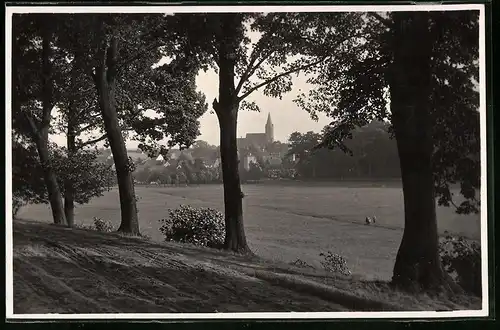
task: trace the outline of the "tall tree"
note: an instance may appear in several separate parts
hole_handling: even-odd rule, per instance
[[[244,232],[242,204],[243,193],[241,191],[237,149],[237,127],[238,113],[240,109],[258,110],[258,105],[246,99],[254,92],[261,89],[266,96],[279,97],[292,89],[292,75],[307,70],[311,70],[327,60],[340,63],[342,58],[341,54],[353,46],[354,36],[358,35],[358,23],[363,24],[358,13],[329,13],[325,14],[295,13],[244,14],[240,13],[193,15],[178,16],[186,28],[186,32],[196,53],[207,55],[201,59],[215,64],[219,79],[219,96],[211,103],[219,121],[220,131],[220,145],[224,191],[225,217],[225,248],[235,251],[250,252]],[[318,49],[321,45],[329,50],[323,57],[309,56],[312,49]],[[334,29],[322,22],[327,21],[334,25]]]
[[[97,23],[98,29],[98,35],[97,44],[98,50],[94,58],[94,71],[92,75],[98,95],[99,104],[107,137],[113,154],[113,158],[117,175],[119,191],[121,215],[121,223],[118,230],[132,234],[139,234],[138,214],[132,172],[132,168],[127,155],[127,151],[121,128],[119,124],[118,113],[116,106],[116,83],[119,65],[126,65],[125,61],[121,63],[118,51],[119,43],[118,37],[112,28],[108,35],[105,31],[106,26],[104,20],[98,19]]]
[[[53,126],[66,136],[66,159],[68,164],[74,164],[78,168],[83,155],[83,159],[92,154],[91,159],[97,156],[85,149],[101,141],[105,140],[107,136],[103,132],[102,121],[97,102],[97,95],[92,85],[92,80],[86,74],[84,69],[86,64],[85,58],[81,52],[75,51],[68,44],[67,38],[77,38],[78,30],[65,28],[58,41],[58,48],[65,52],[68,63],[68,71],[60,73],[65,76],[64,90],[57,104],[60,115]],[[63,184],[64,206],[65,216],[69,227],[73,227],[74,219],[75,198],[78,192],[76,186],[83,177],[71,175],[65,175]],[[82,135],[91,136],[82,140]],[[102,173],[98,170],[95,174]],[[94,136],[97,132],[98,138]],[[98,192],[96,196],[101,196]]]
[[[55,33],[58,28],[57,22],[52,21],[49,15],[39,14],[35,15],[13,15],[13,43],[12,47],[13,75],[12,103],[13,127],[19,134],[28,135],[36,147],[43,171],[43,175],[50,202],[54,222],[58,224],[66,224],[63,207],[62,197],[55,172],[51,164],[48,144],[51,125],[52,113],[59,90],[57,80],[57,68],[64,65],[64,61],[54,49],[53,45],[55,37]]]
[[[397,142],[402,174],[405,208],[405,228],[394,268],[393,283],[407,287],[414,282],[426,288],[433,288],[447,283],[439,256],[436,211],[436,183],[448,169],[439,167],[435,154],[436,146],[447,149],[461,148],[463,144],[472,146],[471,151],[476,150],[476,155],[472,152],[464,155],[446,152],[441,156],[445,164],[454,159],[460,164],[467,158],[468,175],[463,176],[463,184],[473,183],[468,187],[478,187],[479,167],[474,165],[474,158],[479,161],[479,148],[473,148],[479,142],[478,99],[471,80],[474,78],[474,60],[478,58],[478,42],[479,38],[475,14],[420,13],[416,15],[393,14],[391,43],[393,61],[388,81],[390,90],[392,121]],[[435,143],[434,140],[446,140],[452,136],[440,134],[440,130],[433,127],[437,120],[449,127],[454,127],[458,118],[445,118],[451,114],[467,118],[471,127],[458,134],[466,134],[466,138],[457,143],[447,140],[450,145],[446,148],[443,143]],[[454,93],[438,94],[440,99],[436,100],[434,93],[442,90],[447,81],[464,92],[459,100],[452,100],[458,95]],[[449,99],[445,102],[455,111],[445,112],[436,103],[441,102],[443,97]],[[451,57],[450,71],[440,72],[440,64],[446,63],[446,57]],[[461,49],[459,55],[455,56],[446,45],[452,46],[453,50]],[[463,63],[467,68],[461,72],[457,70]],[[470,195],[463,196],[474,201],[474,194]],[[445,50],[438,50],[443,43]],[[457,27],[458,31],[448,30]],[[442,82],[432,81],[441,78]],[[456,34],[464,33],[463,37]],[[443,32],[450,34],[444,36]]]
[[[320,87],[309,94],[307,99],[303,95],[297,102],[309,111],[325,111],[334,119],[324,139],[323,146],[347,148],[343,141],[353,136],[351,132],[356,126],[362,126],[373,119],[390,120],[398,148],[403,184],[405,215],[405,228],[394,268],[393,283],[407,288],[415,285],[427,289],[448,286],[449,282],[442,268],[438,253],[438,244],[436,210],[436,196],[440,204],[449,205],[452,200],[449,185],[458,181],[466,201],[458,207],[457,212],[478,212],[479,204],[474,192],[479,186],[479,136],[478,91],[473,81],[478,81],[478,13],[473,11],[458,12],[417,12],[369,13],[366,20],[370,22],[366,31],[366,40],[360,52],[351,57],[344,67],[327,67],[311,81]]]
[[[160,149],[164,153],[166,148],[156,143],[165,138],[170,138],[169,145],[182,144],[190,144],[199,133],[197,119],[207,107],[201,94],[194,92],[191,70],[187,58],[175,53],[181,39],[175,33],[175,27],[168,25],[169,19],[160,14],[87,14],[66,16],[66,22],[73,38],[67,38],[67,46],[73,54],[80,54],[86,61],[82,69],[93,81],[107,142],[111,148],[118,181],[121,212],[121,222],[119,231],[135,234],[139,233],[136,201],[132,174],[133,170],[133,162],[128,158],[125,142],[125,133],[130,130],[134,130],[138,138],[144,142],[141,146],[144,150]],[[165,55],[173,58],[172,63],[158,67],[158,63]],[[148,110],[155,112],[160,117],[152,118],[144,114]],[[180,82],[178,78],[181,74],[184,80]],[[172,84],[177,77],[177,84]],[[183,93],[187,88],[189,93]]]
[[[287,155],[296,155],[298,162],[296,166],[300,175],[304,176],[316,177],[316,170],[318,161],[318,157],[314,157],[317,152],[315,148],[321,141],[321,135],[310,131],[304,134],[297,132],[292,133],[289,138],[290,148]]]
[[[207,160],[215,160],[214,155],[215,157],[215,152],[217,147],[209,144],[205,141],[199,140],[193,144],[191,151],[193,158],[199,158]]]

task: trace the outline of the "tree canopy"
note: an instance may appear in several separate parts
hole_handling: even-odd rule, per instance
[[[430,12],[429,37],[432,41],[432,62],[429,99],[432,111],[432,135],[434,143],[433,160],[434,186],[440,205],[450,206],[453,202],[450,186],[457,183],[461,186],[460,193],[467,199],[457,206],[457,213],[479,212],[479,199],[476,192],[479,187],[480,175],[479,123],[478,58],[478,13],[470,11],[458,12]],[[369,13],[365,19],[367,26],[364,44],[342,66],[325,62],[325,67],[309,80],[319,87],[297,97],[296,103],[311,113],[323,112],[333,119],[326,132],[322,146],[351,151],[343,141],[352,138],[352,131],[357,127],[366,125],[372,120],[386,120],[391,124],[392,114],[389,109],[390,101],[388,95],[394,53],[400,46],[391,42],[391,35],[397,27],[394,18],[395,13]]]

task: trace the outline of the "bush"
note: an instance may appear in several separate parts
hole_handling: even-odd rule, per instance
[[[78,229],[91,230],[95,230],[95,227],[92,225],[87,225],[83,224],[75,223],[73,227],[74,228]]]
[[[295,260],[297,261],[291,262],[288,264],[301,268],[309,268],[314,269],[314,267],[306,262],[300,259]]]
[[[26,202],[21,199],[21,198],[13,196],[12,199],[12,212],[13,218],[15,218],[22,207],[26,205]]]
[[[344,275],[350,275],[352,274],[350,270],[349,270],[347,266],[347,262],[345,258],[337,254],[335,254],[330,251],[328,251],[326,255],[325,253],[320,253],[320,256],[324,257],[324,261],[320,261],[325,270],[329,272],[336,273],[340,273]]]
[[[112,224],[108,221],[104,220],[100,218],[94,217],[93,220],[94,224],[93,229],[100,232],[113,232],[114,230]]]
[[[481,258],[480,245],[475,242],[468,241],[468,240],[461,236],[453,236],[447,233],[445,237],[440,238],[439,250],[443,267],[460,286],[467,292],[481,297]]]
[[[195,208],[188,205],[181,205],[180,208],[168,210],[169,218],[159,220],[162,224],[160,230],[165,237],[165,241],[175,241],[183,243],[190,243],[201,246],[205,246],[213,248],[222,248],[224,241],[225,227],[223,214],[217,210],[210,208]]]

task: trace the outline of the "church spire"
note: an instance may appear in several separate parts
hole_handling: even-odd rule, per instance
[[[267,121],[265,127],[265,131],[266,137],[268,142],[274,142],[274,126],[271,119],[270,113],[268,113],[268,116]]]

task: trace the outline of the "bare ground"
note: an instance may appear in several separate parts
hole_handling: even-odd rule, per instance
[[[155,243],[137,238],[78,229],[70,229],[36,222],[16,220],[13,224],[13,247],[14,314],[72,313],[148,313],[277,312],[313,312],[403,310],[439,310],[480,309],[480,300],[468,297],[430,297],[426,295],[415,296],[392,290],[384,282],[367,282],[360,279],[334,276],[319,270],[306,270],[283,264],[272,263],[255,257],[242,256],[220,251],[172,243]]]

